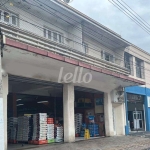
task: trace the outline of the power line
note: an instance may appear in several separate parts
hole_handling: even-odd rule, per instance
[[[49,23],[56,27],[57,27],[66,32],[69,33],[74,36],[77,37],[82,40],[83,39],[75,35],[70,32],[68,32],[68,31],[63,29],[59,27],[54,24],[53,24],[50,22],[47,23]],[[94,46],[98,48],[98,49],[96,49],[92,47],[88,46],[88,48],[92,48],[90,49],[94,50],[98,52],[102,52],[99,50],[99,47],[98,47],[92,43],[90,43],[89,41],[87,42]],[[72,41],[82,45],[82,44],[72,40]],[[38,18],[40,17],[38,17],[31,13],[29,14],[33,15]],[[29,19],[29,18],[23,15],[25,17]],[[69,39],[67,38],[63,36],[64,38]],[[113,51],[113,53],[117,53],[115,52]],[[40,23],[35,22],[38,24]],[[25,12],[29,13],[26,11],[25,11]],[[106,42],[105,42],[105,43],[109,44]],[[120,59],[118,58],[117,58],[118,60]],[[8,8],[7,10],[9,11]],[[42,19],[44,18],[40,18],[41,19]],[[102,45],[100,42],[99,43]],[[5,8],[7,8],[6,6]],[[26,22],[28,22],[27,20]],[[44,21],[46,22],[48,21]],[[36,24],[35,26],[37,26]],[[104,47],[106,47],[105,45]],[[118,53],[117,55],[119,55]],[[19,18],[18,17],[18,19],[19,19]],[[32,22],[32,24],[33,24],[33,23]],[[41,28],[41,27],[40,26],[40,28]],[[43,29],[43,28],[42,27],[42,29]],[[85,43],[85,40],[84,41]],[[95,41],[96,41],[96,40],[95,39]],[[98,41],[97,40],[97,42],[98,42]],[[94,53],[95,53],[95,52],[94,51]],[[96,52],[96,54],[97,54],[97,53]],[[121,55],[120,54],[120,56],[121,56]]]
[[[49,6],[47,7],[49,7],[57,12],[60,12],[56,10]],[[69,19],[73,19],[71,18],[67,16]],[[121,54],[120,56],[122,57]],[[44,4],[43,2],[42,4]],[[115,51],[114,53],[116,53]],[[34,1],[35,1],[36,0],[34,0]],[[40,0],[38,0],[38,1],[39,1]],[[41,5],[40,4],[40,6],[41,6]],[[46,6],[47,6],[47,5],[46,4]],[[41,9],[41,8],[40,7],[40,9]],[[44,9],[44,11],[45,11],[45,10]],[[46,12],[47,12],[47,11],[46,10]],[[62,14],[62,13],[61,12],[61,14]],[[63,15],[64,15],[64,14],[63,13]],[[55,14],[55,16],[56,16],[56,15]],[[65,14],[65,16],[66,16],[66,15]],[[60,17],[59,16],[59,18],[60,18]],[[79,23],[79,22],[78,21],[78,23]],[[73,24],[73,26],[74,26],[74,25]],[[85,25],[84,24],[84,26],[85,26]],[[90,29],[90,28],[89,27],[89,29]],[[107,38],[107,37],[106,36],[106,38]],[[89,44],[89,41],[88,42]],[[100,44],[101,44],[101,43],[100,42]],[[108,43],[107,42],[107,44],[108,44]],[[93,43],[93,45],[94,45],[94,44]],[[105,47],[106,47],[106,46],[105,45]],[[118,53],[117,54],[118,56]]]
[[[47,7],[55,11],[66,17],[71,20],[72,20],[77,23],[81,24],[81,22],[77,21],[70,17],[57,10],[53,8],[48,5],[44,4],[46,3],[41,2],[38,0],[32,0],[39,4],[40,6],[37,6],[37,5],[35,6],[45,11],[45,12],[49,12],[47,13],[51,14],[56,17],[71,25],[73,27],[74,27],[80,31],[83,31],[81,29],[73,24],[72,24],[69,22],[65,20],[61,17],[56,14],[55,14],[48,9],[46,8]],[[82,24],[82,26],[87,28],[88,29],[89,29],[95,33],[100,35],[101,36],[102,36],[108,39],[114,43],[118,45],[122,46],[124,46],[118,43],[119,42],[114,41],[111,39],[107,37],[102,34],[101,34],[96,31],[95,31],[92,29]],[[95,37],[96,36],[98,38],[95,34],[91,34],[91,32],[89,32],[89,30],[85,32],[90,33],[90,35],[93,35]],[[47,6],[45,7],[43,5]],[[31,2],[30,4],[32,5]],[[42,6],[43,7],[39,7],[41,6]],[[46,9],[43,9],[44,8]]]
[[[131,8],[129,9],[118,0],[117,0],[121,6],[123,6],[127,11],[128,9],[128,13],[129,11],[135,18],[135,20],[137,20],[141,22],[147,29],[148,27],[148,31],[150,28],[150,27],[149,27],[142,21],[132,12],[133,10]]]
[[[7,0],[7,1],[3,3],[1,1],[0,7],[1,5],[1,7],[5,5],[9,0]]]
[[[39,28],[38,26],[32,23],[29,24],[35,25],[34,26]],[[124,62],[126,62],[124,60],[120,59],[118,60],[120,60]],[[41,27],[40,27],[40,28],[45,29]],[[24,19],[23,21],[25,21]],[[75,40],[74,42],[76,42]],[[20,18],[19,17],[19,19],[20,19]],[[27,22],[27,21],[26,20],[26,22]],[[29,23],[29,22],[28,21],[28,23]],[[43,30],[42,29],[42,31],[43,31]],[[100,52],[100,51],[99,50],[99,52]],[[136,64],[135,65],[136,67]],[[144,68],[144,70],[145,70],[145,69]]]
[[[107,0],[111,3],[121,11],[133,21],[145,31],[150,35],[149,31],[150,32],[147,28],[146,28],[138,21],[129,13],[123,8],[119,5],[113,0],[111,1],[112,0]],[[112,3],[112,1],[113,1],[113,2]]]
[[[132,11],[133,12],[145,23],[149,26],[150,26],[150,24],[147,22],[137,13],[126,3],[122,0],[121,0],[127,7],[128,5],[128,9],[129,7]]]

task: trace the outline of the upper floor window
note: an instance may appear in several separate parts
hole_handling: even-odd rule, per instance
[[[44,37],[45,37],[53,41],[61,43],[64,43],[63,39],[63,35],[61,33],[47,29],[44,29]]]
[[[113,55],[107,52],[101,51],[101,58],[107,61],[113,62],[113,64],[115,60]]]
[[[88,44],[83,42],[82,45],[83,51],[84,53],[88,53]]]
[[[132,61],[133,57],[131,54],[130,54],[126,52],[124,54],[124,59],[125,69],[126,67],[129,71],[132,76],[133,74],[133,59]]]
[[[136,66],[136,77],[140,78],[144,78],[144,61],[138,58],[135,58]]]
[[[1,10],[0,11],[0,21],[2,22],[16,26],[18,26],[18,19],[17,15],[16,15],[12,13]]]

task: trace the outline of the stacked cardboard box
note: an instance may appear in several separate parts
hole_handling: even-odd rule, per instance
[[[63,142],[63,127],[61,126],[55,125],[55,142]]]
[[[29,124],[31,117],[25,116],[21,117],[19,117],[18,120],[18,128],[17,137],[17,141],[28,142],[30,134],[31,134],[30,131],[31,133],[31,128]]]
[[[17,128],[18,122],[18,118],[14,117],[12,117],[8,119],[8,138],[9,142],[10,140],[14,140],[12,141],[15,142],[17,138]]]
[[[54,141],[54,122],[53,118],[47,118],[47,137],[48,143],[53,143]]]
[[[47,137],[47,114],[45,113],[37,113],[39,114],[34,114],[33,117],[33,133],[32,140],[35,141],[45,141]]]
[[[79,135],[81,131],[82,121],[82,114],[78,113],[76,114],[75,115],[75,132],[76,136],[78,133]]]

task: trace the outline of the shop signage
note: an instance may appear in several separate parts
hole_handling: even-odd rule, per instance
[[[95,101],[96,101],[96,105],[103,105],[103,98],[96,98]]]
[[[149,96],[147,97],[148,107],[150,107],[150,97]]]
[[[84,73],[83,72],[83,67],[77,67],[75,68],[74,73],[69,72],[65,74],[64,72],[64,68],[62,67],[61,66],[58,79],[58,83],[90,83],[92,80],[92,74],[90,72]]]
[[[143,100],[143,96],[134,94],[129,94],[128,92],[127,96],[127,100],[130,101],[142,101]]]

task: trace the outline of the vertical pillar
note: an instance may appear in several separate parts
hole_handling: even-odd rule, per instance
[[[64,84],[63,89],[63,109],[64,125],[64,142],[75,142],[75,132],[74,117],[74,85],[72,84]]]
[[[116,121],[115,119],[116,123],[115,121],[116,127],[116,134],[119,135],[125,135],[125,129],[124,131],[125,124],[124,109],[124,104],[125,103],[121,104],[114,108],[115,110],[115,115]]]
[[[8,75],[4,77],[2,77],[2,81],[3,93],[3,108],[4,122],[4,150],[7,150],[7,102],[8,88]]]
[[[105,93],[104,96],[104,108],[105,122],[105,130],[106,136],[114,136],[113,121],[112,106],[111,98],[110,93]]]

